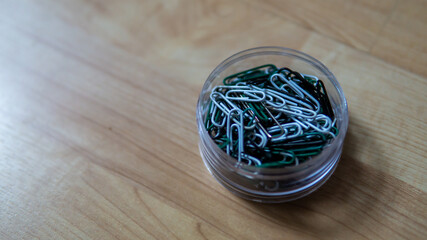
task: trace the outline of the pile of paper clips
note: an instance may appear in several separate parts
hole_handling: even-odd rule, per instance
[[[287,68],[278,68],[272,64],[267,64],[228,76],[223,81],[224,85],[214,87],[210,95],[210,101],[204,124],[209,134],[219,147],[239,162],[260,167],[281,167],[297,165],[319,154],[323,149],[338,133],[336,126],[336,119],[323,82],[314,76],[302,74]]]

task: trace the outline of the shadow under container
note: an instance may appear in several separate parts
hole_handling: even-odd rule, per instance
[[[342,90],[334,75],[320,62],[307,54],[291,49],[279,47],[259,47],[240,52],[228,58],[216,67],[207,79],[201,91],[197,105],[197,120],[199,136],[199,147],[202,158],[207,168],[217,181],[233,193],[243,198],[257,202],[276,203],[294,200],[307,195],[319,188],[333,173],[339,161],[342,151],[344,139],[348,128],[348,112],[347,103]],[[205,128],[204,123],[210,100],[210,94],[213,88],[218,85],[223,85],[223,79],[229,75],[266,64],[275,64],[278,68],[286,67],[303,74],[313,75],[322,80],[327,91],[336,120],[336,126],[338,130],[338,134],[321,153],[296,166],[288,166],[281,168],[260,168],[242,163],[227,154],[216,145]]]

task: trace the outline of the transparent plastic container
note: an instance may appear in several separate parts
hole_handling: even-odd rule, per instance
[[[339,161],[342,151],[343,143],[348,127],[348,112],[347,103],[342,90],[334,75],[320,62],[307,54],[291,49],[279,47],[259,47],[237,53],[219,64],[208,77],[201,91],[197,105],[197,122],[200,139],[199,144],[200,152],[205,165],[218,182],[235,194],[243,198],[253,201],[271,203],[284,202],[297,199],[307,195],[320,187],[333,173]],[[209,135],[203,123],[205,119],[210,99],[210,94],[214,86],[221,85],[224,77],[265,64],[273,64],[279,67],[287,67],[298,72],[316,76],[324,82],[337,121],[336,123],[339,133],[322,152],[311,159],[296,166],[289,166],[281,168],[260,168],[241,163],[221,150]]]

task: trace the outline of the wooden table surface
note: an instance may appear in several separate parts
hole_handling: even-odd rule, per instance
[[[427,2],[423,0],[301,1],[258,0],[218,1],[178,0],[171,1],[66,0],[15,1],[0,2],[0,239],[379,239],[426,239],[427,233],[427,66]],[[308,53],[323,62],[335,75],[343,88],[349,104],[350,124],[341,161],[335,173],[325,185],[309,196],[290,203],[271,205],[253,203],[238,198],[219,185],[206,169],[199,154],[195,112],[198,95],[205,80],[214,67],[230,55],[248,48],[268,45],[289,47]]]

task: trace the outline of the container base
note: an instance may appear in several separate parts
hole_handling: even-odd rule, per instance
[[[252,201],[262,203],[280,203],[287,202],[299,199],[308,195],[316,190],[324,184],[328,180],[335,170],[337,166],[340,159],[341,155],[336,156],[336,158],[332,161],[329,167],[325,169],[324,173],[319,176],[309,184],[301,187],[295,191],[290,192],[286,191],[281,192],[272,194],[267,192],[264,194],[258,194],[252,191],[245,191],[244,189],[236,187],[229,183],[224,179],[221,176],[209,163],[205,158],[201,148],[200,143],[199,146],[200,153],[204,163],[208,170],[215,179],[223,186],[231,192],[241,198]]]

